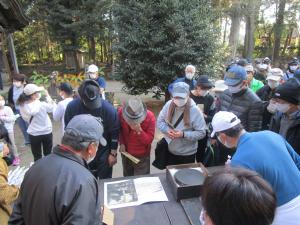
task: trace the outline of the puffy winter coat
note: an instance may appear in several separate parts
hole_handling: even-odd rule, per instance
[[[220,99],[221,104],[220,111],[228,111],[233,113],[241,120],[242,124],[247,131],[252,132],[261,130],[262,126],[263,110],[263,102],[259,98],[253,91],[248,88],[248,89],[243,90],[238,93],[232,94],[227,89],[221,94]]]

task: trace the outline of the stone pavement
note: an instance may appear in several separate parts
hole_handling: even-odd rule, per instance
[[[20,154],[21,160],[21,166],[28,166],[33,160],[31,152],[30,147],[26,146],[26,147],[22,146],[24,142],[22,134],[18,126],[15,123],[15,133],[16,143]],[[115,92],[115,98],[118,102],[122,102],[131,96],[126,94],[122,91],[122,83],[115,81],[107,81],[107,92]],[[53,122],[53,144],[54,146],[60,143],[61,135],[60,126],[60,122]],[[113,177],[119,177],[123,176],[121,158],[119,153],[118,156],[118,163],[114,166],[113,173]],[[152,144],[151,159],[151,163],[154,159],[154,149],[158,140],[163,136],[158,130],[156,130],[155,138]],[[162,102],[159,102],[158,106],[154,106],[150,108],[155,112],[156,116],[159,112]],[[140,97],[146,102],[153,101],[150,95],[141,95]],[[151,164],[151,173],[158,173],[162,170],[155,169]],[[9,90],[6,87],[5,90]],[[158,103],[155,100],[154,103]]]

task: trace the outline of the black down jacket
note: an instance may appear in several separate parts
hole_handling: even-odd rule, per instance
[[[263,110],[263,102],[259,98],[253,91],[248,88],[239,92],[235,94],[231,94],[228,89],[224,91],[220,97],[221,104],[220,111],[228,111],[234,113],[241,121],[246,131],[252,132],[261,130],[262,126]]]

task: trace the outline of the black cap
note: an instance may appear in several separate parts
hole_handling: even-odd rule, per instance
[[[246,59],[239,59],[237,63],[237,65],[244,67],[249,64],[248,60]]]
[[[78,90],[79,95],[84,105],[89,109],[96,109],[101,107],[101,103],[100,88],[97,82],[93,80],[89,79],[84,81],[83,81]]]
[[[299,59],[297,57],[293,57],[293,59],[287,64],[290,65],[298,65],[299,63]]]
[[[300,86],[299,81],[298,83],[296,79],[289,79],[289,80],[276,88],[275,92],[273,97],[281,99],[293,104],[298,105],[300,105]]]
[[[211,81],[210,82],[207,75],[202,75],[198,77],[196,85],[204,88],[210,88],[214,87],[214,86]]]
[[[69,83],[65,82],[64,82],[60,84],[58,88],[58,89],[67,93],[68,94],[72,94],[73,93],[73,89],[71,85]]]

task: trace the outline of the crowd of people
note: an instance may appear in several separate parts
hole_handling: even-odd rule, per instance
[[[76,93],[69,83],[61,83],[58,88],[61,99],[57,104],[51,97],[46,89],[27,82],[26,75],[15,73],[7,101],[0,95],[0,132],[4,141],[0,145],[0,161],[20,165],[20,159],[14,136],[14,122],[18,124],[24,138],[24,145],[30,145],[35,164],[28,171],[20,189],[7,183],[7,167],[0,170],[1,185],[11,191],[9,195],[0,194],[0,215],[1,224],[6,224],[11,213],[11,204],[16,201],[8,224],[100,224],[99,192],[96,179],[111,178],[113,167],[117,162],[117,154],[126,152],[138,159],[140,163],[135,163],[122,154],[123,176],[145,175],[150,173],[150,156],[156,128],[164,135],[155,148],[155,162],[160,157],[160,168],[172,165],[200,162],[206,166],[226,165],[227,169],[206,179],[202,192],[203,210],[200,217],[202,224],[216,225],[249,224],[297,225],[300,219],[300,64],[298,59],[293,58],[285,73],[279,68],[273,68],[269,57],[252,63],[245,59],[237,60],[228,66],[223,79],[213,82],[208,74],[196,76],[196,66],[188,65],[185,69],[185,74],[177,79],[167,87],[171,98],[163,106],[157,117],[138,96],[129,98],[117,109],[105,99],[106,80],[100,75],[97,65],[90,65],[87,71],[87,79],[81,83]],[[61,144],[53,147],[53,134],[52,123],[49,114],[61,125],[62,139]]]

